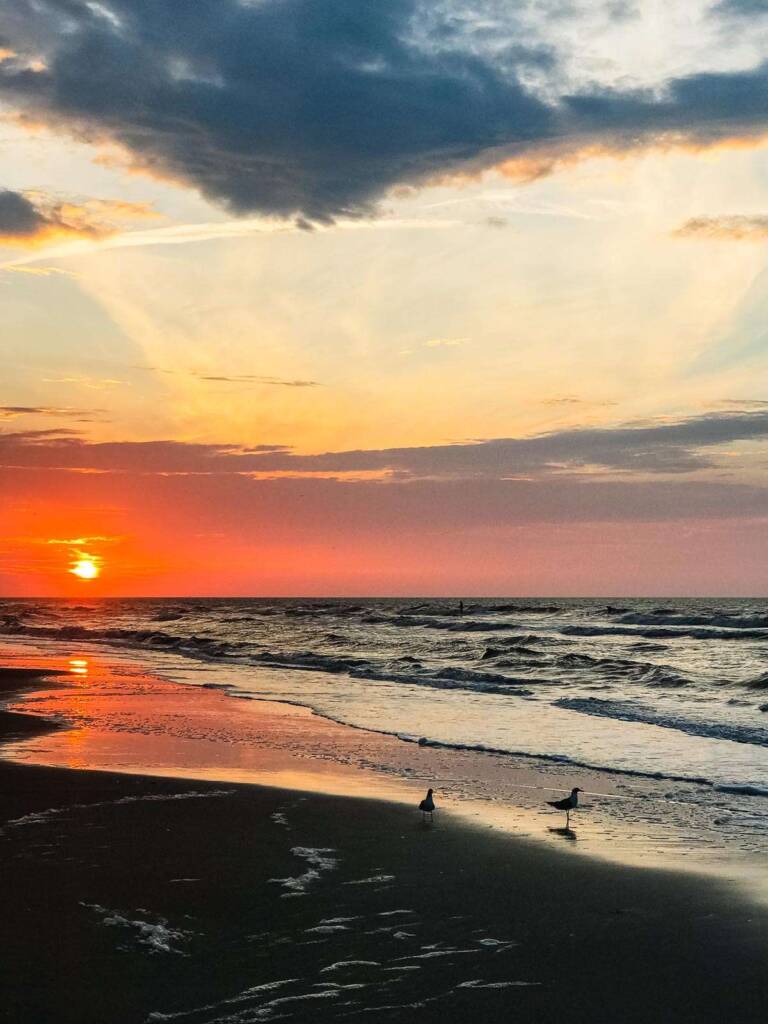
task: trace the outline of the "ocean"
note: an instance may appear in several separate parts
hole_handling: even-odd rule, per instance
[[[696,842],[726,859],[734,854],[765,855],[768,829],[768,601],[753,599],[568,599],[464,600],[426,599],[188,599],[4,600],[0,603],[0,637],[76,652],[97,647],[125,651],[167,678],[198,686],[223,687],[231,697],[298,703],[335,722],[447,752],[470,752],[493,758],[497,779],[504,777],[504,766],[536,768],[574,786],[588,772],[593,793],[605,779],[605,828],[625,837],[629,821],[655,826],[658,844]],[[486,774],[465,769],[441,784],[457,798],[488,799]],[[637,797],[640,782],[651,786],[644,804],[616,807],[619,796]],[[394,760],[376,766],[387,773],[410,772]]]

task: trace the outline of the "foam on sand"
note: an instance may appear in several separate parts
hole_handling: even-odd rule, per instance
[[[159,918],[154,922],[129,917],[96,904],[89,904],[84,902],[80,904],[100,915],[105,926],[127,929],[136,943],[148,949],[150,953],[187,955],[173,944],[188,942],[195,933],[175,928],[171,928],[165,918]]]
[[[290,850],[293,855],[302,859],[310,865],[308,869],[299,876],[291,876],[284,878],[270,878],[269,882],[279,884],[288,891],[283,894],[283,898],[304,896],[311,884],[320,879],[322,873],[334,870],[338,865],[338,860],[327,855],[337,852],[332,848],[318,848],[294,847]]]

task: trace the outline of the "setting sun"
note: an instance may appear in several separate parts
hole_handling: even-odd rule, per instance
[[[94,559],[88,558],[82,558],[77,560],[73,566],[69,571],[73,574],[84,580],[90,580],[98,577],[101,571],[100,567]]]

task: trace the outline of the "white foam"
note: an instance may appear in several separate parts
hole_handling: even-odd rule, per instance
[[[321,925],[305,929],[305,933],[312,934],[331,934],[339,932],[346,932],[351,931],[347,925],[340,924],[330,925]]]
[[[364,983],[352,983],[344,984],[333,982],[326,982],[322,983],[315,983],[312,987],[327,989],[332,989],[340,991],[347,990],[358,990],[368,987],[368,985]]]
[[[480,979],[475,979],[463,982],[456,986],[457,988],[478,989],[500,989],[512,987],[531,987],[540,986],[541,982],[515,981],[486,982]]]
[[[349,885],[356,885],[373,884],[392,881],[396,878],[394,875],[381,874],[362,879],[348,881],[342,884]]]
[[[235,790],[214,790],[207,792],[192,791],[184,793],[172,794],[148,794],[122,797],[115,800],[101,801],[90,803],[76,803],[57,808],[51,808],[28,814],[16,819],[11,819],[4,824],[6,828],[22,827],[28,825],[42,824],[54,818],[60,817],[71,811],[84,810],[143,802],[151,802],[208,798],[226,796],[232,794]]]
[[[338,866],[338,860],[326,855],[337,852],[332,848],[317,848],[295,847],[290,850],[292,854],[308,862],[310,866],[305,872],[298,876],[290,876],[286,878],[270,878],[268,882],[279,884],[288,891],[283,894],[283,898],[303,896],[313,882],[318,880],[323,872],[331,871]]]
[[[333,971],[351,967],[364,966],[381,967],[380,963],[376,961],[366,960],[348,960],[336,962],[321,969],[320,973],[327,973]]]
[[[426,959],[430,959],[463,954],[478,954],[480,951],[474,948],[472,949],[456,949],[438,950],[396,958],[393,962],[397,962],[407,960]]]
[[[89,904],[84,902],[80,904],[102,916],[102,922],[105,926],[126,928],[134,931],[134,937],[138,944],[148,947],[151,953],[169,953],[184,955],[183,951],[175,947],[172,943],[187,942],[192,936],[192,932],[182,930],[169,927],[166,919],[160,917],[155,923],[138,919],[130,919],[119,913],[109,910],[98,904]],[[142,908],[140,912],[147,913]]]
[[[217,1010],[221,1007],[232,1005],[247,1001],[260,994],[276,990],[284,986],[302,981],[298,978],[288,978],[260,984],[249,988],[234,996],[213,1004],[208,1004],[177,1012],[165,1014],[158,1011],[149,1014],[146,1021],[157,1021],[172,1020],[190,1016],[207,1011]]]

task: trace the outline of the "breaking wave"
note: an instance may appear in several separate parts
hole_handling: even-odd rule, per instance
[[[555,706],[589,715],[651,725],[683,732],[691,735],[765,747],[768,747],[768,728],[754,727],[697,721],[675,715],[667,711],[662,712],[637,704],[589,697],[589,698],[564,698],[556,701]]]

